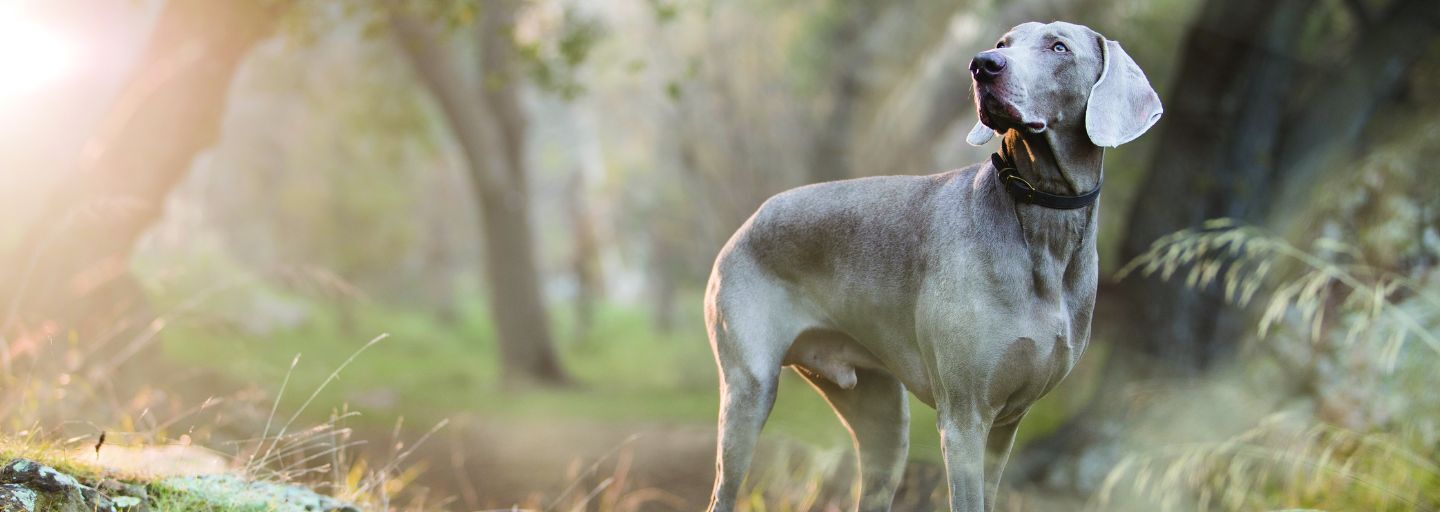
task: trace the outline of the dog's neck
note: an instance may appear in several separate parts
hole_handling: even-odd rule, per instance
[[[1100,184],[1102,172],[1103,149],[1092,144],[1084,134],[1067,134],[1058,129],[1052,129],[1036,134],[1010,128],[1003,136],[1001,151],[1006,160],[1015,166],[1020,176],[1040,191],[1060,195],[1079,195],[1090,191]]]
[[[1101,183],[1103,149],[1093,145],[1083,133],[1078,136],[1053,129],[1037,134],[1025,133],[1012,129],[1006,132],[1002,144],[1003,157],[1015,167],[1020,176],[1038,190],[1057,195],[1078,195],[1091,191]],[[1094,206],[1073,210],[1058,210],[1041,207],[1017,208],[1016,213],[1030,256],[1037,268],[1069,268],[1078,249],[1088,247],[1094,252],[1098,208]],[[1059,281],[1050,282],[1055,276],[1046,277],[1036,273],[1036,278],[1047,280],[1049,285],[1036,284],[1036,289],[1055,290],[1061,285]]]

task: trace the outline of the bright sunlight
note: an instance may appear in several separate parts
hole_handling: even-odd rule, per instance
[[[73,56],[71,45],[62,37],[45,27],[14,13],[0,11],[0,101],[30,93],[54,82],[70,70]]]

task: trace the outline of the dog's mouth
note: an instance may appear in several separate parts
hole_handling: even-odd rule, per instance
[[[1003,132],[1011,128],[1023,129],[1031,133],[1040,133],[1046,130],[1048,124],[1043,120],[1026,120],[1027,116],[1012,102],[1003,100],[994,93],[980,89],[977,93],[978,111],[981,123],[999,132]]]

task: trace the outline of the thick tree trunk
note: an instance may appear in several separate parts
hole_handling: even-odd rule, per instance
[[[492,198],[481,205],[485,236],[486,269],[490,287],[490,306],[495,318],[503,360],[503,379],[510,384],[566,384],[569,380],[553,348],[548,318],[540,292],[533,248],[534,244],[528,209],[528,202],[496,200]]]
[[[129,272],[129,258],[137,239],[162,215],[165,197],[183,179],[197,154],[211,146],[218,136],[230,83],[240,63],[253,45],[270,34],[286,3],[233,0],[212,2],[168,1],[133,75],[86,148],[78,169],[55,191],[46,213],[29,229],[24,242],[8,259],[3,294],[5,332],[49,323],[51,329],[72,330],[90,342],[103,343],[119,338],[130,321],[148,322],[148,310],[139,287]]]
[[[1181,73],[1168,100],[1167,111],[1151,170],[1137,195],[1119,257],[1127,261],[1143,253],[1157,238],[1222,216],[1262,224],[1283,211],[1292,211],[1334,157],[1353,145],[1377,108],[1391,100],[1411,68],[1440,32],[1440,4],[1429,0],[1394,0],[1383,16],[1359,32],[1349,58],[1333,68],[1306,74],[1305,64],[1290,56],[1300,44],[1306,21],[1319,4],[1301,0],[1266,2],[1227,0],[1209,2],[1185,44]],[[1123,287],[1135,315],[1132,332],[1146,335],[1124,337],[1127,349],[1116,352],[1156,360],[1160,365],[1144,365],[1166,375],[1194,375],[1224,360],[1247,329],[1242,311],[1226,306],[1217,291],[1197,292],[1180,282],[1134,277]],[[1291,197],[1290,207],[1276,211],[1281,196]]]
[[[548,316],[541,293],[535,255],[524,159],[525,118],[518,101],[518,78],[513,59],[514,50],[511,33],[515,3],[504,0],[486,3],[483,26],[476,28],[482,45],[480,62],[462,63],[444,45],[435,28],[396,7],[390,11],[391,26],[420,78],[437,100],[446,120],[466,157],[485,235],[485,267],[489,285],[491,310],[495,319],[502,360],[502,380],[508,385],[562,385],[570,382],[554,351]],[[481,85],[470,83],[460,66],[483,66]]]
[[[1321,169],[1332,148],[1351,146],[1378,106],[1391,99],[1410,66],[1435,37],[1434,4],[1429,0],[1395,0],[1383,18],[1363,29],[1347,60],[1332,73],[1304,74],[1303,63],[1292,57],[1301,42],[1307,20],[1321,4],[1303,0],[1253,2],[1246,0],[1212,0],[1206,4],[1182,46],[1182,65],[1169,95],[1152,166],[1137,195],[1119,257],[1125,262],[1143,253],[1158,238],[1220,216],[1263,225],[1275,215],[1280,191],[1299,187]],[[1133,276],[1125,282],[1105,287],[1103,294],[1117,294],[1118,307],[1096,313],[1096,331],[1112,343],[1099,391],[1083,412],[1025,450],[1013,468],[1027,480],[1088,489],[1103,475],[1081,475],[1078,462],[1086,451],[1106,450],[1127,414],[1124,389],[1130,383],[1196,377],[1227,360],[1250,329],[1245,311],[1226,304],[1218,289],[1194,290],[1178,280]],[[1388,72],[1367,75],[1352,69],[1373,64]],[[1311,90],[1315,93],[1297,98],[1298,90]],[[1430,10],[1429,26],[1421,15]]]
[[[1119,257],[1126,261],[1143,253],[1155,239],[1220,216],[1255,221],[1264,219],[1274,178],[1272,152],[1278,142],[1297,64],[1288,51],[1297,40],[1313,3],[1307,0],[1257,2],[1225,0],[1208,2],[1184,43],[1182,68],[1167,102],[1167,110],[1151,169],[1137,195]],[[1114,352],[1154,359],[1165,367],[1156,369],[1158,374],[1194,375],[1226,357],[1242,333],[1243,322],[1217,293],[1199,293],[1180,282],[1136,277],[1123,286],[1133,313],[1131,335],[1121,340],[1126,348]]]

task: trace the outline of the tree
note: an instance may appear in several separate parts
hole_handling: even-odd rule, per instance
[[[879,3],[862,0],[857,2],[842,2],[831,8],[830,26],[822,38],[826,47],[831,49],[830,61],[835,65],[828,87],[830,94],[830,106],[815,134],[811,157],[807,166],[810,182],[820,182],[851,178],[850,148],[857,115],[865,92],[861,72],[866,68],[870,55],[865,48],[862,28],[872,21],[881,7]]]
[[[503,363],[502,380],[508,384],[562,385],[570,381],[554,349],[547,311],[541,295],[530,215],[525,154],[527,118],[518,100],[523,75],[513,34],[518,0],[491,0],[483,3],[480,22],[464,27],[455,34],[446,34],[433,21],[402,3],[392,3],[387,10],[389,24],[421,82],[436,99],[445,120],[465,156],[485,238],[485,269],[489,282],[489,302],[496,324]],[[478,58],[467,60],[451,51],[450,38],[464,33],[476,38]]]
[[[1408,71],[1440,33],[1435,20],[1440,7],[1424,0],[1393,0],[1379,17],[1352,14],[1358,26],[1348,54],[1325,68],[1311,70],[1301,56],[1283,50],[1302,47],[1311,26],[1334,14],[1309,1],[1250,2],[1219,0],[1208,2],[1182,48],[1184,64],[1177,79],[1150,172],[1141,187],[1121,249],[1121,258],[1127,260],[1142,254],[1154,240],[1180,229],[1198,226],[1207,219],[1229,217],[1262,224],[1271,218],[1280,195],[1303,195],[1335,148],[1353,148],[1361,131],[1378,107],[1393,100]],[[1134,331],[1148,334],[1125,339],[1141,352],[1187,375],[1210,367],[1232,352],[1245,324],[1242,312],[1226,306],[1217,293],[1196,294],[1181,284],[1140,278],[1127,283],[1125,292],[1137,317]]]
[[[1394,101],[1409,71],[1440,34],[1440,4],[1427,0],[1391,0],[1378,15],[1372,15],[1362,2],[1347,2],[1348,11],[1305,0],[1254,2],[1246,0],[1208,0],[1181,45],[1181,64],[1169,95],[1150,169],[1138,192],[1119,254],[1125,262],[1145,252],[1158,238],[1221,216],[1258,224],[1277,221],[1292,210],[1277,209],[1281,196],[1305,196],[1314,180],[1344,148],[1353,148],[1378,108]],[[1246,334],[1246,311],[1227,305],[1218,287],[1197,291],[1178,280],[1134,278],[1106,286],[1095,329],[1114,334],[1100,390],[1085,411],[1033,446],[1016,467],[1032,481],[1050,480],[1056,458],[1078,458],[1078,453],[1113,440],[1113,423],[1124,414],[1120,388],[1128,382],[1197,376],[1227,361]],[[1316,29],[1349,18],[1354,28],[1347,36]],[[1318,47],[1339,55],[1304,55],[1302,49]]]
[[[196,156],[216,142],[231,80],[250,49],[272,33],[288,4],[245,0],[167,2],[128,82],[86,147],[78,168],[56,190],[38,221],[28,228],[23,242],[6,258],[9,280],[0,287],[0,298],[8,309],[0,336],[39,327],[47,331],[74,332],[94,343],[113,341],[116,333],[129,331],[149,317],[142,293],[129,270],[130,255],[137,240],[163,213],[165,197],[183,179]],[[108,332],[106,339],[87,339]],[[134,353],[129,345],[121,352]]]

